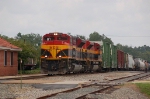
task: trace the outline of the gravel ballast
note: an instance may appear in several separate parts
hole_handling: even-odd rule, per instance
[[[25,99],[34,99],[47,95],[54,93],[63,91],[68,89],[69,88],[61,89],[57,89],[45,90],[33,87],[34,82],[31,84],[24,84],[22,85],[22,89],[20,88],[20,84],[0,84],[0,97],[3,99],[8,98]],[[103,73],[89,74],[73,75],[69,76],[65,75],[59,76],[52,76],[45,78],[34,80],[37,82],[39,80],[45,81],[47,80],[51,80],[68,81],[94,81],[92,80],[100,81],[104,81],[112,79],[117,78],[124,76],[128,76],[133,75],[139,73],[137,72],[110,72],[108,73]],[[129,88],[121,88],[117,90],[110,94],[105,94],[101,93],[94,95],[89,95],[86,97],[98,97],[98,99],[149,99],[138,92],[135,91]]]

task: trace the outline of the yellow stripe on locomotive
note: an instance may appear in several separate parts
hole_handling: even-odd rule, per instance
[[[52,60],[62,58],[72,58],[72,54],[68,52],[73,49],[70,48],[73,48],[69,45],[42,45],[41,47],[43,54],[42,53],[41,58],[45,58],[45,55],[47,55],[46,58],[50,60]]]

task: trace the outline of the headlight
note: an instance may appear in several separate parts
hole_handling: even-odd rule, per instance
[[[59,35],[56,33],[54,33],[54,35]]]
[[[45,58],[47,58],[47,55],[45,55]]]
[[[63,56],[59,55],[59,59],[60,58]]]

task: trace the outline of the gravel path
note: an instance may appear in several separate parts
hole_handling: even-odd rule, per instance
[[[122,77],[127,76],[129,76],[134,75],[140,73],[138,72],[123,72],[118,71],[114,72],[102,73],[88,74],[79,74],[69,75],[55,76],[57,77],[53,76],[46,78],[40,79],[43,80],[50,80],[48,79],[52,80],[56,80],[56,79],[60,81],[60,80],[63,81],[93,81],[91,80],[104,81],[109,80]]]
[[[94,99],[92,98],[96,99],[94,98],[99,99],[150,99],[146,97],[140,93],[139,92],[135,92],[135,91],[129,88],[121,88],[117,90],[110,94],[108,94],[100,93],[95,95],[91,94],[86,96],[87,98],[91,98]]]
[[[62,90],[67,90],[65,89],[60,89],[50,90],[46,90],[46,91],[41,89],[37,89],[31,86],[33,85],[29,84],[24,84],[23,83],[22,88],[21,90],[20,84],[0,84],[0,91],[1,89],[0,93],[0,97],[1,97],[0,99],[13,98],[20,99],[35,99],[39,97],[54,93],[64,91]]]
[[[32,86],[32,84],[24,84],[22,85],[22,89],[20,89],[20,84],[0,84],[0,99],[10,98],[23,99],[35,99],[42,96],[48,95],[53,93],[60,92],[64,90],[67,90],[67,88],[65,89],[59,89],[47,90],[37,89]],[[53,80],[70,81],[85,81],[94,80],[103,81],[112,79],[124,76],[128,76],[130,75],[137,74],[137,72],[130,72],[132,73],[126,72],[111,72],[107,73],[102,73],[94,74],[90,74],[84,75],[86,74],[78,75],[73,75],[69,76],[65,75],[66,76],[51,76],[47,78],[44,78],[40,79],[41,80]],[[111,95],[107,94],[99,94],[94,97],[106,97],[104,98],[97,98],[100,99],[107,99],[108,96],[108,99],[148,99],[139,93],[127,88],[121,88],[121,89],[114,91]],[[128,96],[129,97],[125,98],[124,97]],[[123,98],[121,98],[122,96]],[[39,79],[37,80],[38,81]],[[136,98],[133,98],[134,97]]]

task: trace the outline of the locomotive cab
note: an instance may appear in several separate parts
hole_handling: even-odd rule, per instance
[[[53,33],[49,33],[44,35],[43,38],[42,44],[41,47],[41,65],[42,73],[55,74],[63,74],[69,72],[71,68],[68,64],[69,64],[69,59],[72,58],[72,53],[70,52],[72,52],[71,48],[72,44],[72,36],[71,36],[67,34],[59,33],[55,32]]]

